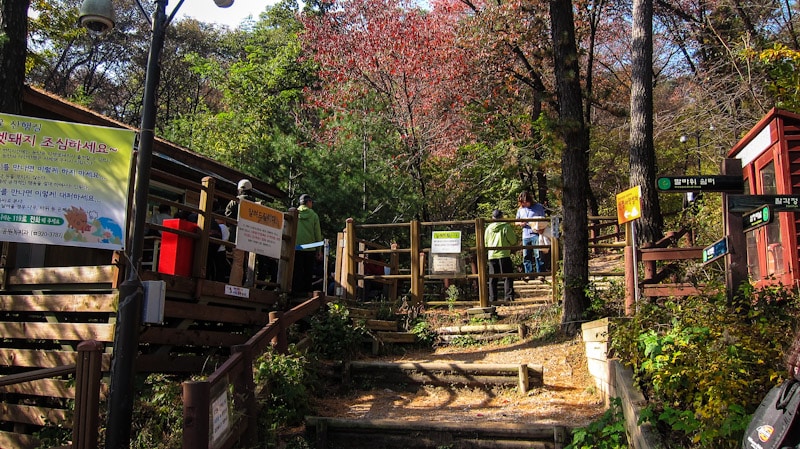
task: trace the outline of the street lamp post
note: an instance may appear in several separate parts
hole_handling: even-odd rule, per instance
[[[132,416],[135,369],[143,296],[143,285],[139,277],[144,242],[147,208],[147,200],[155,135],[154,130],[156,119],[156,94],[160,76],[160,56],[163,49],[167,26],[185,0],[180,0],[169,17],[165,14],[168,0],[155,0],[155,10],[152,17],[152,31],[146,70],[141,122],[139,133],[133,203],[133,215],[125,279],[119,288],[119,301],[112,364],[106,428],[106,449],[124,449],[129,447]],[[105,32],[114,26],[112,0],[84,0],[80,13],[80,24],[95,32]],[[233,0],[214,0],[218,7],[230,7]]]

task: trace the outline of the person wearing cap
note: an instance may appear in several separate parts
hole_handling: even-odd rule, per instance
[[[322,236],[319,217],[313,209],[313,201],[310,195],[304,194],[299,197],[296,245],[300,246],[322,242]],[[317,252],[321,250],[321,246],[313,246],[315,247],[301,248],[296,250],[293,274],[292,289],[292,293],[303,295],[312,291],[312,280]]]
[[[492,222],[486,228],[484,234],[484,243],[488,249],[488,266],[490,275],[496,274],[513,273],[513,265],[511,259],[511,248],[500,249],[499,247],[515,246],[518,242],[518,237],[512,225],[507,222]],[[497,301],[498,289],[498,277],[489,277],[489,302]],[[514,291],[513,280],[509,277],[504,277],[504,295],[506,300],[511,301],[514,299]],[[495,209],[492,214],[493,219],[498,220],[503,218],[503,213],[499,209]]]
[[[226,205],[225,212],[226,217],[238,220],[239,216],[239,204],[242,199],[256,202],[255,197],[251,194],[252,186],[251,180],[243,179],[238,182],[237,189],[237,197],[233,199]],[[232,252],[232,258],[229,277],[229,282],[233,285],[241,286],[244,273],[245,255],[245,251],[234,248]],[[230,237],[231,241],[235,241],[236,231],[236,226],[230,226]]]
[[[238,219],[239,207],[239,200],[244,199],[251,201],[255,201],[255,197],[251,194],[252,186],[251,180],[243,179],[238,182],[237,189],[237,197],[231,200],[227,205],[225,211],[225,216],[229,218]]]

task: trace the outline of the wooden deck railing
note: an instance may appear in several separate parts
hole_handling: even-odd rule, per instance
[[[96,341],[84,341],[78,345],[76,363],[50,368],[39,369],[0,377],[0,391],[14,391],[16,385],[62,376],[74,375],[75,381],[74,411],[71,422],[67,421],[61,424],[72,428],[72,440],[71,449],[96,449],[98,445],[99,409],[103,344]]]
[[[312,314],[325,304],[326,298],[322,292],[314,292],[313,297],[286,312],[270,312],[270,323],[259,331],[245,343],[234,347],[231,355],[225,363],[205,380],[188,382],[183,383],[184,411],[183,448],[190,449],[212,449],[231,448],[238,440],[248,447],[253,447],[258,437],[257,417],[258,413],[257,398],[263,385],[255,385],[253,379],[254,361],[271,346],[279,353],[286,353],[288,349],[288,329],[294,323]]]

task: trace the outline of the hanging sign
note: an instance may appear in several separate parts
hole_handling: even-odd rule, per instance
[[[432,238],[431,253],[438,254],[461,254],[461,231],[433,231]]]
[[[259,204],[254,202],[242,199],[239,206],[239,217],[236,230],[236,248],[243,251],[252,252],[273,258],[280,259],[284,220],[282,212]]]
[[[748,212],[763,205],[770,205],[773,212],[800,212],[800,196],[796,195],[728,195],[728,208],[730,212],[736,212],[743,213]]]

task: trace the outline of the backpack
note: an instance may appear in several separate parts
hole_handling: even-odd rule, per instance
[[[800,381],[793,378],[785,381],[780,385],[772,388],[765,397],[753,415],[742,440],[742,449],[800,449],[800,425],[795,425],[796,417],[800,408]]]

